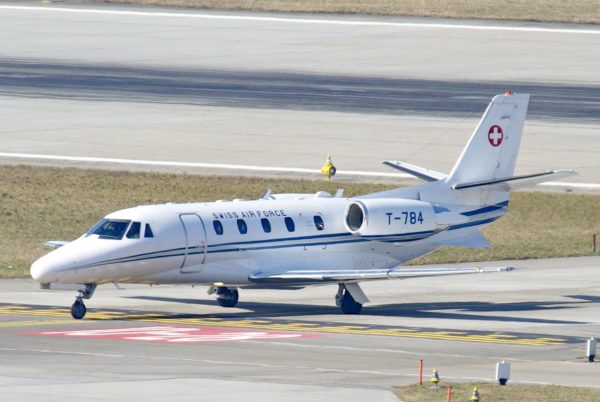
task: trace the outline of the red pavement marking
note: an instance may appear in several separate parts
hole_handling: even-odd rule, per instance
[[[311,338],[323,336],[318,334],[292,333],[235,329],[170,326],[153,326],[148,327],[113,328],[109,329],[91,329],[60,331],[45,331],[21,332],[20,334],[39,336],[57,336],[77,338],[100,339],[126,340],[156,342],[178,343],[223,342],[267,340],[276,340],[300,338]]]

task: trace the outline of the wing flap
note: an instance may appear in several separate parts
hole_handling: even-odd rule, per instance
[[[297,270],[273,273],[258,271],[249,275],[249,280],[255,283],[304,284],[334,283],[347,282],[356,282],[372,280],[393,279],[403,279],[423,277],[463,274],[485,273],[511,271],[513,267],[501,266],[503,267],[471,267],[449,268],[397,268],[389,270]]]
[[[513,270],[515,267],[503,266],[497,267],[471,267],[449,268],[430,268],[422,269],[424,268],[416,269],[397,269],[390,271],[390,278],[405,279],[412,278],[425,277],[440,276],[453,275],[470,274],[483,273],[504,272]]]

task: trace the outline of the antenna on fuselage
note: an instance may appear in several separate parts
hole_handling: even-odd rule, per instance
[[[259,199],[267,199],[271,196],[272,192],[272,190],[270,189],[268,189],[264,192],[263,192]]]

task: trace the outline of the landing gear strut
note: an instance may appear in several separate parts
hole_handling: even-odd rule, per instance
[[[362,309],[362,305],[355,300],[347,289],[345,285],[340,283],[338,289],[338,291],[335,297],[336,305],[341,308],[342,312],[346,314],[358,314]]]
[[[94,293],[97,286],[96,284],[86,284],[83,289],[78,290],[78,294],[75,301],[71,307],[71,314],[74,319],[82,319],[85,315],[87,311],[86,307],[82,299],[90,299]]]
[[[239,297],[239,291],[235,288],[221,287],[217,287],[214,292],[217,296],[217,301],[220,306],[225,307],[236,307]]]

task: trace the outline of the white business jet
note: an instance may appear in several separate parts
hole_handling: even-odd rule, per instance
[[[344,313],[357,314],[368,300],[358,283],[370,280],[503,271],[510,267],[429,269],[399,266],[409,261],[446,245],[480,248],[489,246],[480,229],[506,214],[510,189],[545,181],[551,176],[572,175],[571,169],[519,176],[513,175],[529,99],[529,94],[507,93],[494,97],[460,157],[449,175],[396,161],[384,161],[387,166],[409,173],[427,182],[419,185],[344,199],[340,191],[334,197],[324,191],[313,194],[271,194],[269,190],[260,199],[140,206],[111,213],[73,242],[48,242],[58,248],[34,262],[30,274],[48,290],[71,284],[79,293],[70,311],[75,319],[83,318],[87,310],[82,299],[89,299],[99,284],[115,283],[172,284],[206,284],[222,307],[234,307],[238,301],[238,288],[297,288],[326,283],[338,284],[336,303]]]

